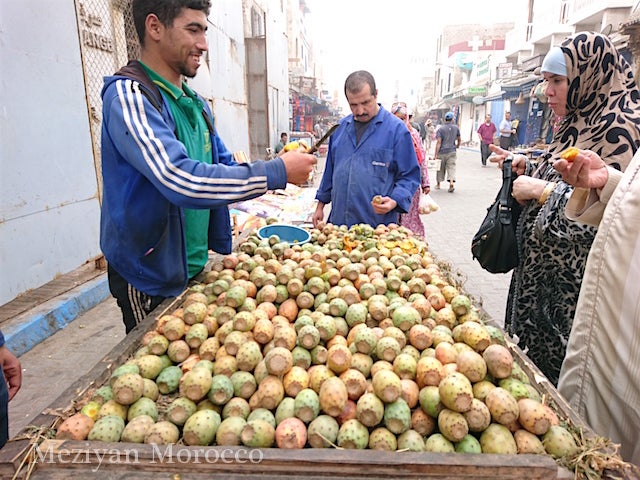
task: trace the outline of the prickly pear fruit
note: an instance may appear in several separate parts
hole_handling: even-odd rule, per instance
[[[336,417],[340,415],[346,406],[348,399],[348,393],[345,385],[339,377],[329,377],[321,385],[319,393],[319,401],[321,410],[331,416]]]
[[[145,436],[144,443],[149,444],[155,444],[164,445],[176,443],[179,439],[180,433],[177,426],[168,421],[160,421],[150,426]]]
[[[84,440],[86,439],[94,424],[94,420],[90,417],[82,413],[77,413],[64,420],[62,424],[58,428],[56,434],[56,439],[80,440]]]
[[[393,402],[386,404],[383,418],[384,426],[393,433],[400,434],[408,430],[409,430],[411,421],[411,411],[408,405],[404,399],[399,398]]]
[[[144,443],[144,439],[148,430],[155,422],[153,418],[147,415],[139,415],[129,421],[126,425],[122,433],[121,440],[122,442],[137,443]]]
[[[462,440],[455,444],[455,451],[459,453],[472,453],[477,454],[482,453],[482,449],[479,442],[473,435],[467,434]]]
[[[170,403],[165,412],[166,419],[178,426],[184,425],[187,419],[195,413],[197,409],[197,405],[191,400],[185,397],[178,397]]]
[[[216,435],[218,428],[221,423],[221,418],[219,414],[212,410],[199,410],[192,414],[186,421],[183,428],[183,440],[186,445],[191,445],[206,446],[212,443]]]
[[[337,438],[337,446],[348,449],[364,449],[368,446],[369,438],[369,432],[366,426],[365,426],[356,419],[350,419],[343,423],[340,427]]]
[[[182,371],[179,366],[170,365],[172,366],[165,367],[160,373],[156,379],[156,383],[158,387],[159,392],[164,395],[172,393],[178,390],[180,380],[182,376]]]
[[[398,435],[397,442],[397,446],[398,450],[406,451],[410,451],[423,452],[425,448],[425,443],[423,437],[415,430],[410,429]]]
[[[336,419],[328,415],[319,415],[308,425],[307,432],[307,440],[310,446],[314,448],[327,448],[336,442],[339,429],[339,425]]]
[[[507,347],[497,344],[491,344],[482,353],[484,359],[487,364],[488,371],[495,379],[500,379],[509,377],[512,371],[513,357],[511,353]]]
[[[107,416],[113,415],[118,416],[124,420],[126,420],[127,416],[128,406],[119,403],[114,400],[109,400],[103,404],[98,412],[98,419]]]
[[[142,396],[144,385],[143,377],[137,373],[126,373],[121,375],[115,379],[112,385],[114,400],[123,405],[130,405],[137,401]]]
[[[469,432],[469,426],[463,414],[445,408],[438,414],[438,426],[439,430],[446,438],[452,442],[460,442]]]
[[[97,420],[99,411],[101,407],[102,403],[99,403],[95,401],[90,401],[82,407],[80,412],[90,417],[93,421]]]
[[[506,426],[496,423],[492,423],[483,431],[479,439],[483,454],[484,453],[508,454],[513,455],[517,454],[517,447],[513,435]]]
[[[373,391],[383,402],[388,403],[393,402],[402,396],[402,384],[400,378],[396,373],[391,370],[382,369],[373,374],[372,381]]]
[[[124,421],[121,417],[114,415],[108,415],[98,419],[94,424],[87,437],[90,441],[98,440],[96,441],[115,442],[120,441],[122,433],[125,427]]]
[[[440,400],[444,406],[454,411],[463,413],[471,408],[471,404],[473,397],[473,391],[471,383],[468,378],[459,372],[451,372],[442,379],[438,387],[439,389]]]
[[[373,393],[365,393],[357,400],[356,411],[357,419],[364,425],[368,427],[373,427],[381,423],[384,415],[385,407],[381,399]]]
[[[440,433],[434,433],[427,438],[425,442],[425,451],[429,452],[440,453],[455,453],[455,447],[451,441],[450,441]]]
[[[113,384],[118,377],[124,374],[129,373],[134,373],[139,374],[139,367],[134,363],[126,363],[119,366],[115,369],[111,375],[110,380],[110,386],[113,387]]]
[[[134,418],[141,415],[145,415],[149,416],[153,418],[154,422],[157,421],[158,415],[158,411],[156,403],[152,400],[146,397],[142,397],[128,407],[127,418],[129,422]]]
[[[101,405],[107,401],[113,399],[113,393],[110,385],[105,385],[101,387],[92,395],[91,400]]]
[[[574,454],[578,451],[578,447],[572,434],[564,427],[557,425],[552,425],[542,438],[542,443],[547,453],[548,453],[555,458],[558,458]]]
[[[268,448],[274,445],[275,439],[275,427],[266,421],[259,419],[252,419],[254,420],[247,421],[242,430],[240,436],[242,444],[248,447],[255,448]]]
[[[183,375],[179,383],[179,389],[180,395],[186,397],[195,402],[196,402],[206,397],[210,390],[212,383],[212,374],[205,368],[196,368],[189,371]]]
[[[370,432],[369,438],[368,447],[374,450],[395,451],[397,448],[397,438],[394,434],[384,427],[379,427]]]
[[[488,392],[485,398],[485,403],[489,409],[493,420],[503,425],[509,425],[518,419],[519,413],[518,402],[508,391],[500,387],[496,387]]]
[[[241,445],[241,433],[247,421],[241,417],[233,416],[222,420],[216,432],[216,441],[217,445],[232,446]]]
[[[319,395],[313,390],[308,388],[302,390],[295,396],[294,403],[294,415],[299,418],[306,424],[307,424],[317,417],[320,411]]]
[[[144,355],[136,359],[136,363],[138,366],[140,375],[144,378],[150,379],[154,379],[157,377],[164,367],[163,360],[157,355]]]

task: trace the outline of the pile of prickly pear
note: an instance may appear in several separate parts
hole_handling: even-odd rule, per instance
[[[155,328],[145,334],[136,355],[113,371],[109,384],[98,389],[76,414],[66,419],[57,430],[58,438],[166,444],[182,441],[186,445],[244,445],[249,447],[382,449],[440,452],[532,453],[549,454],[556,458],[575,453],[579,446],[512,357],[500,329],[485,323],[468,295],[452,284],[447,273],[434,260],[425,243],[397,225],[351,228],[327,225],[311,230],[312,242],[292,246],[275,236],[263,240],[252,234],[235,252],[213,263],[211,270],[184,294],[179,308],[159,318]]]

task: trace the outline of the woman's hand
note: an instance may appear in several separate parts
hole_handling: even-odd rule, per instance
[[[491,144],[489,147],[493,154],[489,158],[490,162],[497,163],[498,168],[502,169],[503,162],[507,157],[512,156],[512,170],[518,175],[523,175],[526,170],[527,160],[525,155],[519,154],[515,154],[496,145]]]
[[[563,180],[567,183],[576,187],[587,188],[602,188],[606,185],[609,174],[605,162],[595,153],[589,150],[579,150],[577,156],[571,161],[561,159],[556,161],[553,166],[562,176]]]
[[[523,204],[530,200],[538,200],[541,196],[544,189],[549,182],[545,180],[531,177],[532,176],[522,175],[517,178],[513,181],[512,196],[521,204]]]

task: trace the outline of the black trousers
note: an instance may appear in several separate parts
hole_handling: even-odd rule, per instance
[[[9,400],[9,396],[7,384],[1,370],[0,371],[0,449],[4,446],[8,440],[9,436],[8,406]]]
[[[112,295],[117,301],[117,303],[122,312],[126,333],[128,333],[162,302],[168,297],[152,296],[144,293],[136,289],[130,284],[117,272],[108,264],[108,282],[110,291]]]
[[[488,157],[490,156],[492,152],[491,151],[488,144],[481,142],[480,146],[481,148],[481,157],[482,165],[486,165]]]

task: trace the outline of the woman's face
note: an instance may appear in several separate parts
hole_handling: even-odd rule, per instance
[[[555,114],[559,116],[564,116],[567,112],[567,98],[569,85],[567,77],[546,72],[543,75],[547,85],[544,93],[548,99],[548,104]]]

